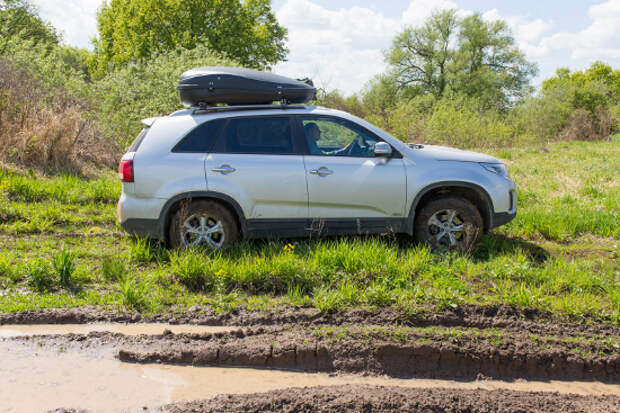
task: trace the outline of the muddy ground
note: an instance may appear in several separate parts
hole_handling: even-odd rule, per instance
[[[482,390],[470,391],[442,389],[410,389],[375,386],[336,386],[332,387],[298,388],[243,396],[219,396],[207,401],[192,402],[166,406],[156,411],[175,413],[186,412],[262,412],[269,411],[292,412],[342,412],[346,411],[365,412],[375,411],[388,412],[394,411],[423,412],[547,412],[620,412],[620,398],[614,398],[590,396],[560,396],[556,394],[504,391],[488,391]]]
[[[0,324],[82,323],[96,321],[136,322],[140,321],[243,326],[229,332],[165,334],[132,336],[107,332],[10,338],[13,342],[74,351],[106,352],[124,362],[204,366],[248,367],[339,374],[384,375],[397,378],[419,378],[473,380],[503,379],[599,381],[620,386],[620,327],[607,324],[574,324],[558,321],[546,314],[518,311],[508,307],[472,307],[403,314],[395,309],[381,311],[355,310],[333,314],[323,314],[311,309],[284,308],[267,312],[240,311],[217,315],[204,308],[195,308],[184,314],[171,314],[148,317],[89,308],[64,311],[53,310],[0,315]],[[204,401],[195,401],[167,406],[162,411],[383,411],[387,410],[468,412],[505,411],[620,411],[620,398],[616,396],[579,396],[499,390],[412,389],[372,386],[351,386],[286,390],[250,395],[220,396]]]

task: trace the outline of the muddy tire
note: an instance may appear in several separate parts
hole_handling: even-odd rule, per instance
[[[171,248],[191,248],[195,247],[215,249],[225,248],[239,239],[239,231],[237,223],[233,215],[226,207],[215,201],[205,200],[199,200],[183,204],[174,214],[171,220],[169,231],[169,239]]]
[[[415,219],[414,232],[416,241],[426,244],[434,250],[454,250],[471,251],[479,240],[484,230],[482,217],[474,204],[464,198],[446,197],[427,202],[419,211]]]

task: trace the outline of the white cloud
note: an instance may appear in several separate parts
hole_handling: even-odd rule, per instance
[[[287,0],[277,12],[278,21],[289,29],[289,60],[277,65],[276,70],[282,74],[296,77],[311,76],[321,87],[337,88],[346,93],[357,92],[370,78],[386,69],[382,51],[389,47],[394,36],[406,25],[420,25],[435,10],[456,8],[455,0],[410,0],[400,16],[391,17],[380,12],[380,6],[374,9],[358,6],[347,8],[338,7],[336,2],[326,7],[319,5],[313,0]],[[548,77],[558,66],[584,67],[594,60],[601,59],[613,65],[620,65],[620,0],[601,0],[600,4],[589,6],[588,13],[591,23],[585,28],[558,30],[552,21],[543,20],[529,15],[504,16],[496,9],[487,10],[483,15],[486,20],[505,19],[512,29],[517,43],[529,59],[541,64],[541,77]],[[89,40],[96,35],[96,12],[104,0],[31,0],[39,7],[42,17],[49,21],[62,32],[66,43],[82,47],[92,47]],[[457,13],[461,16],[470,15],[472,11],[460,9]],[[578,7],[570,6],[572,13],[579,13]]]
[[[90,41],[96,34],[96,12],[103,2],[103,0],[32,0],[32,2],[39,10],[42,17],[47,20],[59,30],[63,36],[65,43],[86,48],[92,48]]]
[[[577,32],[560,32],[553,35],[542,40],[541,44],[545,47],[551,49],[556,50],[569,49],[573,59],[586,59],[593,60],[600,59],[604,60],[620,58],[620,0],[608,0],[607,2],[591,6],[587,12],[592,21],[589,27]]]
[[[401,19],[401,23],[408,25],[416,26],[421,24],[435,11],[450,9],[457,9],[457,5],[453,1],[447,0],[413,0],[409,5],[403,14]]]
[[[289,37],[288,46],[290,50],[288,61],[277,65],[276,70],[282,74],[297,77],[311,76],[319,87],[333,89],[337,88],[346,93],[356,92],[375,75],[384,71],[386,67],[382,50],[387,49],[396,33],[406,25],[420,25],[435,10],[456,8],[456,4],[449,0],[413,0],[399,18],[388,18],[380,12],[357,6],[346,9],[330,10],[309,0],[288,0],[277,13],[278,21],[289,29]]]

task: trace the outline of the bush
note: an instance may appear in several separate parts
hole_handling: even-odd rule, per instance
[[[112,257],[105,257],[102,263],[102,271],[103,277],[106,282],[122,281],[124,279],[126,270],[125,265],[122,260]]]
[[[28,71],[18,67],[11,60],[1,59],[0,64],[0,160],[40,169],[50,172],[69,171],[73,173],[85,174],[92,170],[92,166],[113,166],[115,162],[115,149],[93,125],[92,121],[84,117],[84,103],[70,96],[64,89],[47,89]]]
[[[50,290],[54,287],[55,281],[53,272],[47,263],[40,260],[35,260],[25,265],[25,277],[30,287],[34,289],[41,294]]]
[[[74,254],[66,249],[64,248],[56,254],[53,258],[52,265],[57,274],[59,278],[60,284],[65,287],[70,287],[72,283],[72,277],[75,269],[74,258]]]
[[[131,143],[142,127],[139,120],[159,115],[167,115],[181,107],[176,85],[180,76],[184,71],[201,66],[238,66],[235,62],[218,55],[202,45],[190,50],[183,49],[171,51],[157,56],[143,63],[136,63],[119,69],[88,86],[82,93],[97,104],[97,113],[98,125],[105,133],[125,146]]]

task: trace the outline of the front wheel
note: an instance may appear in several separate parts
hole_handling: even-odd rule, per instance
[[[414,230],[416,241],[429,245],[434,250],[454,250],[471,251],[481,237],[484,228],[481,216],[477,208],[469,201],[462,198],[447,197],[430,201],[421,208],[416,217]]]
[[[200,200],[183,204],[173,216],[170,225],[169,235],[170,243],[173,248],[183,248],[206,247],[212,249],[220,249],[227,246],[236,241],[239,237],[239,233],[235,219],[228,209],[219,203],[214,201],[206,200]]]

